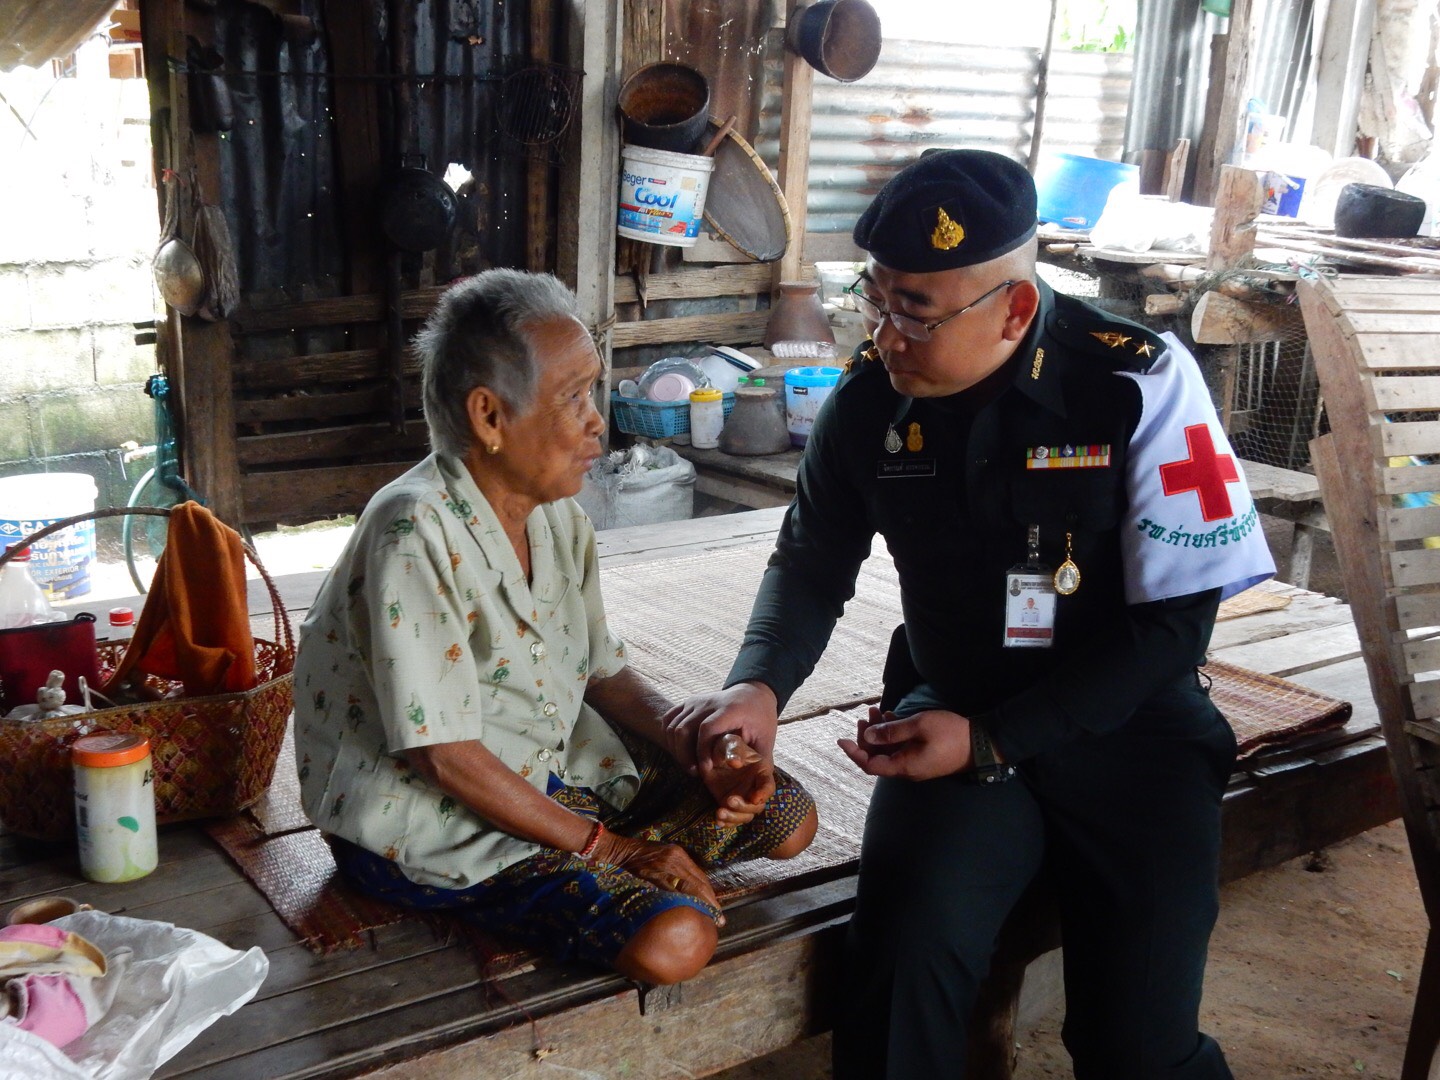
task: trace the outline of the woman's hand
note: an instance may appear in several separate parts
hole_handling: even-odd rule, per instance
[[[926,780],[959,772],[971,766],[970,720],[959,714],[943,710],[927,710],[899,720],[892,713],[882,713],[872,705],[867,717],[858,720],[856,740],[840,739],[838,745],[862,771],[874,776],[899,777],[914,780]]]
[[[700,775],[709,784],[708,774],[715,771],[715,744],[724,734],[733,733],[767,762],[772,759],[777,723],[777,702],[773,691],[766,685],[756,682],[743,682],[722,690],[694,696],[665,713],[662,719],[665,746],[680,765],[693,775]],[[773,777],[761,803],[773,793]]]
[[[665,890],[682,893],[700,900],[719,911],[720,904],[707,875],[680,845],[653,842],[625,836],[605,830],[591,860],[617,866]],[[716,925],[724,925],[723,915],[718,915]]]
[[[711,743],[711,768],[703,774],[704,782],[717,803],[716,819],[722,826],[737,826],[746,824],[761,812],[776,787],[773,764],[734,733],[727,733]]]

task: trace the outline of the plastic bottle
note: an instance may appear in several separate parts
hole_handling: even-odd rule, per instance
[[[99,882],[123,882],[144,876],[156,868],[158,859],[152,762],[148,738],[134,733],[104,732],[77,738],[70,749],[74,768],[76,820],[81,870],[87,879]]]
[[[135,617],[133,609],[128,607],[116,607],[110,609],[108,615],[108,630],[103,633],[101,640],[117,641],[129,638],[133,632]]]
[[[8,563],[0,571],[0,628],[11,628],[53,621],[64,617],[53,609],[45,592],[31,576],[29,570],[30,553],[28,547],[15,551]]]
[[[720,390],[712,388],[699,388],[689,394],[689,411],[691,444],[698,449],[713,449],[718,447],[720,434],[724,424],[723,395]]]

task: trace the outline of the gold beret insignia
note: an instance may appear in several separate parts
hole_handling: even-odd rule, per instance
[[[937,250],[948,251],[958,246],[965,239],[965,232],[962,226],[949,217],[942,208],[937,208],[937,222],[930,239],[932,248]]]

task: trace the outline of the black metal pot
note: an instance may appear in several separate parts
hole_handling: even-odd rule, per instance
[[[400,249],[421,254],[438,246],[446,237],[454,225],[458,210],[458,198],[446,183],[422,166],[405,166],[402,160],[402,166],[386,184],[381,204],[381,227],[385,236]]]

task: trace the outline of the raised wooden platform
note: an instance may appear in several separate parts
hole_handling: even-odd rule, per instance
[[[80,879],[70,847],[37,848],[7,837],[0,844],[0,907],[41,894],[66,893],[106,910],[189,925],[240,948],[260,944],[271,958],[271,974],[254,1002],[213,1026],[161,1070],[159,1076],[235,1080],[348,1076],[383,1068],[386,1077],[549,1077],[557,1067],[601,1077],[706,1075],[830,1027],[840,932],[853,904],[854,872],[732,908],[716,959],[695,981],[644,997],[619,977],[544,963],[488,984],[466,946],[436,940],[427,928],[410,922],[375,932],[374,948],[319,957],[299,944],[258,892],[197,826],[162,830],[160,869],[145,879],[121,886],[95,886]],[[1291,586],[1270,585],[1269,592],[1290,598],[1287,606],[1220,622],[1212,642],[1213,655],[1245,667],[1277,674],[1355,703],[1355,714],[1346,728],[1258,758],[1234,778],[1225,803],[1224,877],[1229,880],[1324,846],[1393,818],[1397,814],[1357,639],[1345,604]],[[761,511],[601,534],[602,568],[653,562],[661,582],[665,560],[739,547],[765,560],[782,511]],[[312,599],[321,574],[283,578],[282,593],[297,619]],[[738,642],[744,619],[725,629]],[[877,651],[873,672],[877,689],[882,657]],[[611,612],[624,633],[625,611]]]

